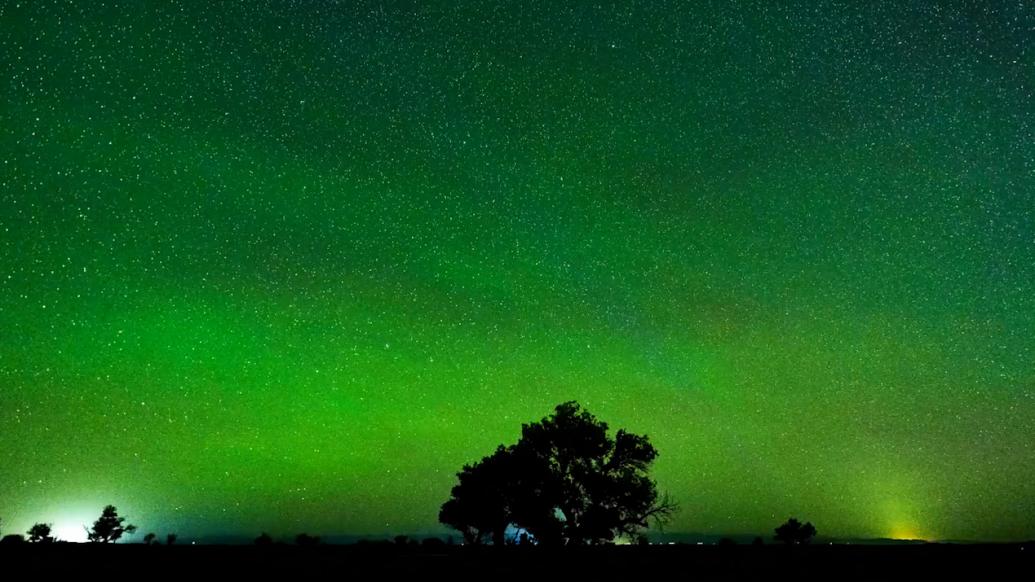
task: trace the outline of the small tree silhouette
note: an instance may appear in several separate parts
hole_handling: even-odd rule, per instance
[[[312,536],[306,533],[302,533],[297,536],[296,537],[295,541],[297,545],[302,546],[314,546],[319,545],[321,540],[318,536]]]
[[[51,536],[52,527],[50,524],[42,523],[35,523],[28,531],[28,541],[32,543],[51,543],[55,541],[55,538]]]
[[[809,521],[803,524],[797,519],[792,517],[786,522],[774,530],[775,534],[774,539],[781,541],[789,545],[801,545],[808,544],[817,533],[815,528]]]
[[[88,532],[88,541],[95,543],[113,543],[118,541],[123,535],[128,534],[130,535],[135,532],[137,528],[135,525],[125,524],[125,518],[118,515],[116,507],[112,505],[108,505],[103,509],[101,517],[95,521],[92,527]]]
[[[178,538],[177,534],[173,533],[169,533],[166,537],[166,545],[170,546],[175,544]]]
[[[146,545],[155,545],[157,536],[153,531],[144,536],[143,543]]]
[[[264,532],[254,540],[255,545],[262,546],[268,546],[274,543],[273,539],[268,533]]]

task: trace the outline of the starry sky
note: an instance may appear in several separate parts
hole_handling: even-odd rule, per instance
[[[2,0],[0,14],[0,510],[6,534],[44,520],[70,540],[110,502],[146,531],[215,535],[445,532],[436,517],[462,464],[476,460],[563,401],[575,399],[613,426],[648,434],[661,453],[653,475],[682,507],[669,532],[764,533],[794,514],[831,536],[1003,540],[1035,537],[1035,5],[1029,2],[534,2],[284,1],[210,2]]]

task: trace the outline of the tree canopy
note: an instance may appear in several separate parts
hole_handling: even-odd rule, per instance
[[[494,544],[503,544],[506,529],[511,526],[526,530],[540,544],[551,545],[608,543],[621,536],[632,536],[651,521],[663,524],[675,509],[674,504],[661,497],[647,472],[658,454],[647,437],[619,430],[612,439],[608,434],[608,426],[574,401],[557,405],[553,414],[537,422],[523,425],[520,440],[512,446],[502,446],[476,464],[463,466],[451,497],[441,508],[439,521],[461,532],[467,543],[481,543],[490,538]]]
[[[803,524],[797,519],[792,517],[786,522],[774,530],[775,534],[774,538],[787,544],[794,545],[808,544],[817,533],[815,527],[809,521]]]
[[[45,523],[35,523],[28,531],[28,541],[34,543],[51,543],[55,541],[55,538],[51,535],[52,529],[52,525]]]

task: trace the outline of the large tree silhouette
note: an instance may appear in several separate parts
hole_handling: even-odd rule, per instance
[[[465,465],[458,475],[458,484],[452,488],[452,498],[442,505],[439,516],[440,522],[456,529],[463,535],[466,544],[480,544],[487,538],[491,538],[495,544],[502,544],[506,528],[512,517],[512,513],[509,508],[508,479],[513,472],[508,461],[509,450],[501,446],[497,451],[474,465]]]
[[[91,529],[88,533],[88,541],[96,543],[113,543],[117,541],[125,534],[131,534],[137,530],[136,525],[125,524],[125,518],[118,515],[116,507],[112,505],[108,505],[103,509],[102,514],[99,519],[95,521]]]
[[[507,527],[512,525],[526,530],[542,545],[607,543],[620,536],[631,536],[651,522],[664,523],[675,509],[674,504],[659,497],[654,481],[649,478],[648,470],[658,453],[646,437],[619,430],[612,439],[608,435],[608,426],[573,401],[557,405],[553,414],[537,422],[523,425],[520,441],[509,447],[500,446],[493,454],[463,468],[449,500],[442,507],[439,521],[460,531],[468,543],[480,543],[490,538],[496,546],[502,544]]]
[[[808,544],[817,533],[815,527],[809,522],[802,524],[797,518],[790,518],[789,520],[774,530],[774,537],[777,541],[781,541],[789,545],[801,545]]]
[[[466,465],[458,475],[458,484],[452,489],[452,497],[442,506],[439,517],[441,522],[461,532],[467,544],[480,544],[490,539],[494,545],[502,545],[507,527],[512,524],[519,524],[535,534],[545,543],[559,541],[560,529],[552,508],[557,505],[545,496],[556,494],[546,489],[552,478],[548,465],[527,447],[499,446],[495,452],[474,465]]]

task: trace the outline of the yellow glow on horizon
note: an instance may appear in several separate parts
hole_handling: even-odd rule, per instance
[[[916,527],[910,524],[898,524],[892,528],[889,537],[896,540],[927,540],[926,536],[921,533]]]

